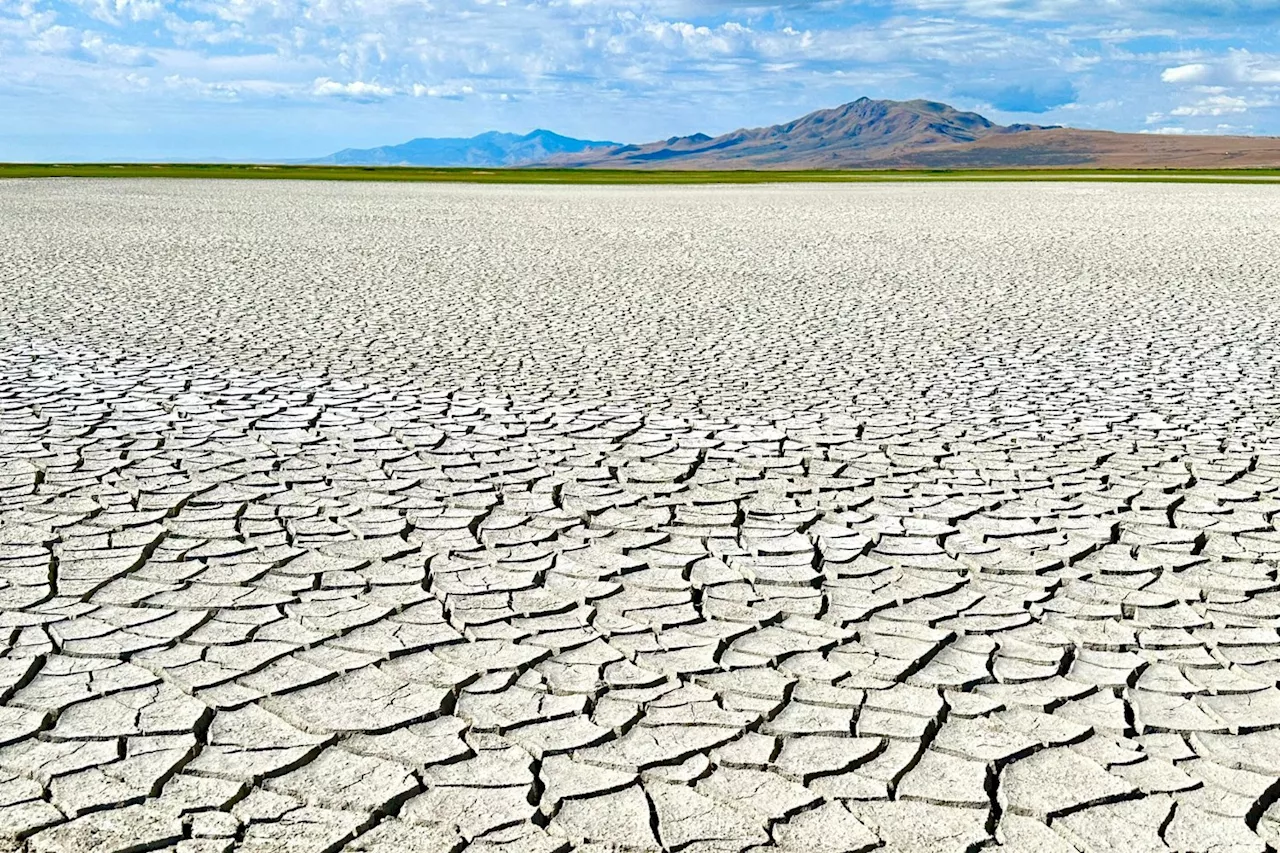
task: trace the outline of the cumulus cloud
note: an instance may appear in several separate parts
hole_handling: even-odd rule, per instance
[[[1169,115],[1180,117],[1203,116],[1220,116],[1229,114],[1246,112],[1249,108],[1247,100],[1242,99],[1219,96],[1191,105],[1176,106]]]
[[[1170,115],[1178,117],[1196,117],[1211,116],[1216,117],[1246,113],[1255,109],[1276,106],[1278,102],[1275,98],[1265,96],[1261,97],[1251,97],[1220,95],[1214,95],[1197,100],[1193,103],[1180,105],[1170,111]]]
[[[1207,81],[1213,73],[1213,67],[1203,63],[1192,63],[1164,69],[1161,75],[1162,82],[1171,83],[1197,83]]]
[[[127,22],[135,22],[155,20],[162,16],[166,5],[161,0],[69,0],[72,4],[82,10],[94,19],[117,26]]]
[[[1167,68],[1161,74],[1162,81],[1173,84],[1215,84],[1221,86],[1247,86],[1280,87],[1280,56],[1255,54],[1246,49],[1231,49],[1223,56],[1214,59]]]
[[[315,79],[311,90],[312,94],[323,97],[336,97],[361,102],[378,101],[398,94],[395,88],[358,80],[345,83],[341,83],[325,77]]]
[[[179,74],[164,76],[163,81],[165,88],[181,95],[206,99],[227,100],[237,100],[242,98],[287,97],[298,94],[299,86],[267,80],[241,79],[237,80],[209,81]]]
[[[458,86],[446,85],[429,86],[419,83],[413,83],[408,92],[418,98],[438,98],[459,100],[476,93],[474,87],[467,85]]]

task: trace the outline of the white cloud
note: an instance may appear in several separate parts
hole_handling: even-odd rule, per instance
[[[90,34],[81,39],[80,48],[87,54],[93,57],[98,61],[124,66],[142,66],[154,64],[154,58],[144,49],[131,45],[123,45],[109,41],[97,34]]]
[[[1165,69],[1160,76],[1163,82],[1176,84],[1187,83],[1200,83],[1208,80],[1213,72],[1213,67],[1203,63],[1193,63]]]
[[[1195,84],[1213,84],[1219,86],[1280,86],[1280,57],[1264,54],[1255,54],[1246,49],[1231,49],[1224,55],[1215,58],[1210,62],[1199,62],[1167,68],[1160,74],[1163,82],[1180,85]]]
[[[299,86],[274,81],[246,79],[209,82],[198,78],[176,74],[163,77],[163,84],[172,91],[195,97],[218,100],[234,100],[246,97],[276,97],[298,94]]]
[[[34,53],[41,54],[68,54],[79,46],[81,39],[77,31],[69,27],[61,25],[54,25],[45,28],[34,36],[26,41],[26,47]]]
[[[134,22],[155,20],[161,16],[164,10],[164,3],[160,0],[69,0],[94,19],[116,26],[126,21]]]
[[[1222,95],[1215,95],[1198,100],[1191,104],[1181,105],[1171,110],[1170,115],[1180,117],[1222,116],[1245,113],[1253,109],[1275,106],[1277,101],[1269,97],[1246,97]]]
[[[326,77],[322,77],[315,80],[312,87],[312,94],[323,97],[338,97],[361,102],[379,100],[392,97],[397,94],[397,89],[378,84],[361,81],[354,81],[346,83],[340,83]]]
[[[430,86],[419,83],[413,83],[408,92],[418,98],[425,97],[459,99],[475,93],[475,88],[469,85],[455,86],[450,85]]]

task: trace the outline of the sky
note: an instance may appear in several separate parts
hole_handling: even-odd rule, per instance
[[[996,120],[1156,133],[1280,134],[1280,0],[824,0],[751,4],[723,0],[0,0],[0,161],[275,160],[323,156],[338,149],[393,144],[423,136],[469,136],[489,130],[524,132],[540,127],[579,138],[631,142],[773,124],[862,97],[940,100]]]

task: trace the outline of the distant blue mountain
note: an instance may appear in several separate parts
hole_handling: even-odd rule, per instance
[[[366,149],[344,149],[326,157],[305,161],[312,164],[345,165],[459,167],[498,167],[527,165],[559,154],[574,154],[597,148],[604,149],[618,146],[615,142],[582,140],[563,136],[547,130],[539,129],[525,135],[492,131],[469,138],[418,138],[402,144]]]

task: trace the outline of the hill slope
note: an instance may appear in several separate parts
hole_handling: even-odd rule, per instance
[[[576,154],[598,148],[617,147],[615,142],[580,140],[539,129],[524,135],[495,132],[488,132],[469,138],[418,138],[402,144],[366,149],[345,149],[329,156],[301,162],[308,164],[349,165],[458,167],[504,167],[525,165],[563,154]]]
[[[892,161],[876,165],[899,168],[991,168],[1080,167],[1112,169],[1195,169],[1280,168],[1280,138],[1239,136],[1176,136],[1058,128],[1044,130],[1022,136],[993,136],[965,145],[941,146],[930,150],[905,153]]]
[[[715,138],[700,134],[641,145],[626,145],[550,157],[538,165],[561,167],[696,169],[978,168],[1085,166],[1097,168],[1211,168],[1280,165],[1280,139],[1263,137],[1204,137],[1127,134],[1030,125],[999,126],[977,113],[959,111],[945,104],[920,100],[901,102],[863,98],[837,108],[817,111],[793,121],[768,127],[738,130]]]

